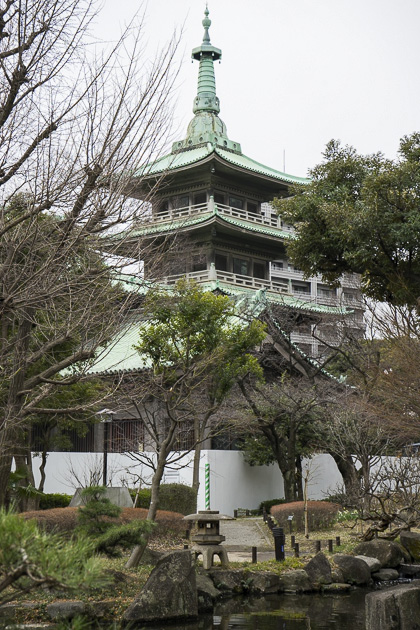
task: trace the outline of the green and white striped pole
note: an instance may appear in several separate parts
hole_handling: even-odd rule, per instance
[[[206,464],[205,465],[205,508],[206,510],[210,510],[210,464],[208,463]]]

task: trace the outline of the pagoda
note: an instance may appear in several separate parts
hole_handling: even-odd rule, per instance
[[[131,181],[130,196],[141,200],[152,198],[148,215],[124,237],[122,248],[126,254],[141,249],[139,243],[148,243],[149,257],[154,248],[166,251],[166,260],[157,277],[155,267],[144,259],[144,278],[170,287],[181,277],[192,278],[207,290],[218,290],[237,300],[257,300],[261,306],[254,312],[257,316],[267,304],[275,306],[283,331],[288,320],[288,341],[293,341],[308,356],[318,356],[322,345],[311,335],[315,326],[331,329],[331,322],[352,310],[354,328],[361,328],[362,311],[358,305],[359,293],[357,279],[349,275],[338,290],[324,285],[316,278],[307,279],[287,260],[286,243],[294,237],[292,229],[284,223],[270,205],[271,199],[289,197],[291,185],[305,185],[309,179],[293,176],[264,165],[243,154],[240,143],[229,139],[225,123],[219,118],[220,102],[216,92],[214,62],[221,59],[222,51],[211,44],[209,32],[211,22],[207,7],[203,21],[204,33],[201,45],[192,50],[192,59],[199,63],[197,92],[193,104],[193,116],[184,138],[173,143],[171,152],[135,172]]]

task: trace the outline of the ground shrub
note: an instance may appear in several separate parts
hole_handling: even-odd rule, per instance
[[[48,494],[42,494],[39,499],[39,509],[43,510],[55,508],[59,508],[68,507],[72,498],[71,495],[55,493],[50,493]]]
[[[340,506],[330,502],[324,501],[307,501],[308,515],[308,523],[310,531],[326,529],[332,526],[336,519],[336,515],[340,508]],[[300,532],[304,531],[304,501],[296,501],[298,502],[289,503],[273,506],[271,509],[271,514],[277,522],[280,527],[288,528],[288,516],[293,515],[292,527],[293,531]]]
[[[259,513],[262,514],[265,507],[267,514],[270,513],[271,508],[276,505],[284,504],[285,503],[285,499],[268,499],[270,500],[265,500],[260,503],[259,508]]]
[[[34,519],[46,531],[51,531],[56,530],[66,533],[73,534],[77,525],[78,507],[68,507],[66,508],[55,508],[50,510],[36,511],[29,511],[21,514],[26,519]],[[156,519],[157,525],[154,529],[151,536],[151,540],[164,536],[172,534],[176,536],[182,536],[189,525],[183,519],[183,515],[178,513],[158,510]],[[147,509],[139,508],[123,508],[120,515],[117,519],[112,519],[113,524],[124,524],[139,520],[145,520],[147,516]]]
[[[135,502],[137,496],[136,507],[141,508],[148,509],[150,505],[151,495],[151,488],[144,488],[139,491],[138,496],[136,490],[130,490],[131,497]]]
[[[192,487],[182,484],[173,483],[171,484],[162,484],[160,487],[158,506],[160,510],[175,512],[175,511],[184,515],[192,514],[196,512],[196,493]]]

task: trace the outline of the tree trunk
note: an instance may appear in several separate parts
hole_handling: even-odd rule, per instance
[[[347,499],[349,505],[357,506],[360,495],[360,480],[353,460],[351,454],[344,457],[335,453],[331,452],[331,455],[335,461],[339,471],[342,474]]]
[[[163,475],[167,457],[170,449],[166,448],[163,448],[159,451],[156,469],[152,479],[151,490],[151,500],[146,520],[155,521],[158,505],[160,486]],[[148,538],[145,538],[145,542],[141,545],[136,545],[133,550],[126,564],[126,568],[133,568],[137,567],[147,546]]]

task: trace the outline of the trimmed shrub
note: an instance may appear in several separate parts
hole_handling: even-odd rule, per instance
[[[61,508],[68,507],[70,503],[72,497],[71,495],[55,493],[51,493],[47,494],[41,494],[39,501],[39,509],[43,510],[57,508]]]
[[[265,500],[260,503],[259,508],[259,513],[262,514],[265,507],[267,514],[270,513],[271,508],[276,505],[284,504],[285,503],[285,499],[272,499],[270,500]]]
[[[139,491],[136,504],[136,508],[141,508],[148,509],[150,505],[151,495],[151,490],[148,488],[144,488]],[[132,489],[130,491],[130,495],[134,503],[136,499],[137,491]]]
[[[29,511],[21,514],[26,519],[34,519],[46,531],[51,531],[56,530],[67,533],[73,534],[76,527],[79,507],[68,507],[39,511]],[[156,519],[157,525],[154,529],[151,536],[151,540],[170,533],[182,536],[187,528],[186,521],[183,521],[183,515],[178,513],[158,510]],[[140,508],[123,508],[119,517],[111,520],[115,524],[124,524],[139,520],[145,520],[147,516],[147,510]]]
[[[171,484],[161,484],[159,496],[159,509],[166,511],[175,511],[184,515],[195,513],[196,509],[196,494],[192,488],[184,484],[173,483]],[[150,488],[145,488],[140,490],[137,502],[136,507],[148,509],[150,505],[151,496],[151,492]],[[136,495],[136,490],[130,490],[130,494],[134,502]]]
[[[335,521],[337,513],[340,509],[340,506],[330,502],[324,501],[307,501],[308,515],[308,523],[310,531],[325,529],[331,527]],[[293,515],[292,527],[294,532],[304,532],[304,501],[298,501],[296,502],[273,506],[271,509],[271,514],[275,519],[280,527],[284,528],[288,527],[288,516]]]
[[[175,511],[184,515],[192,514],[196,512],[196,494],[192,487],[182,484],[173,483],[171,484],[163,484],[160,486],[160,490],[158,506],[160,510],[171,511]]]

